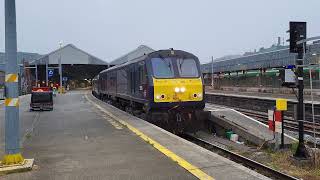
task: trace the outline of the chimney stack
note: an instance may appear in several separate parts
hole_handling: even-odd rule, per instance
[[[281,44],[281,37],[278,37],[278,41],[277,46],[280,46]]]

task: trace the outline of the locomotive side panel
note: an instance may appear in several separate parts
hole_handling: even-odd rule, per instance
[[[110,95],[114,97],[116,96],[117,84],[117,75],[116,71],[110,71],[112,72],[107,72],[107,89],[106,87],[107,91],[106,89],[108,95]]]
[[[128,86],[127,83],[128,85],[127,70],[126,72],[125,68],[121,68],[121,69],[116,70],[117,76],[116,80],[117,86],[116,91],[117,89],[117,95],[122,95],[120,96],[127,95],[127,90]]]
[[[105,94],[107,93],[106,89],[107,85],[106,86],[107,73],[101,73],[99,76],[99,83],[98,87],[101,94]]]

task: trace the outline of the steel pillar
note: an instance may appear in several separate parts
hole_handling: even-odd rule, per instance
[[[46,87],[48,87],[48,62],[46,62]]]
[[[304,92],[304,84],[303,79],[304,75],[303,68],[303,61],[305,58],[305,50],[306,42],[303,46],[303,50],[301,51],[299,51],[296,62],[297,66],[298,86],[298,101],[297,118],[298,122],[299,138],[299,143],[296,151],[294,155],[296,158],[305,159],[309,157],[309,155],[305,146],[304,141],[304,98],[303,94],[304,96],[303,90]]]
[[[63,77],[62,72],[62,55],[61,54],[62,50],[60,53],[59,62],[59,68],[60,82],[60,87],[59,90],[61,95],[63,92],[63,88],[62,84],[63,86],[62,77]],[[62,48],[62,42],[59,43],[60,49]]]
[[[35,76],[36,80],[35,87],[38,87],[38,67],[36,63],[35,66],[36,67],[35,70]]]
[[[19,103],[18,80],[18,74],[17,51],[17,44],[16,21],[16,15],[15,0],[5,0],[5,58],[6,62],[5,83],[6,96],[5,99],[5,155],[2,163],[7,165],[10,164],[17,164],[22,163],[24,159],[20,153],[20,137],[19,129],[20,131],[19,122]]]

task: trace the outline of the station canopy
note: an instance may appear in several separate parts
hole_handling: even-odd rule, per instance
[[[71,43],[67,45],[42,56],[35,60],[30,62],[29,66],[37,66],[38,72],[38,83],[42,83],[46,81],[46,77],[48,76],[48,83],[59,83],[60,80],[58,66],[59,68],[59,62],[61,59],[62,69],[62,73],[64,84],[73,84],[76,88],[79,83],[85,81],[89,81],[93,78],[103,70],[108,68],[108,63],[80,49]],[[33,69],[31,73],[33,77],[35,73]],[[46,65],[48,65],[48,71],[46,74]],[[36,79],[34,77],[30,79]]]
[[[72,44],[67,45],[47,54],[43,56],[38,59],[31,62],[30,64],[33,65],[37,64],[38,65],[45,65],[46,63],[51,64],[59,64],[59,60],[61,57],[61,64],[66,65],[108,65],[108,63],[84,51],[78,48]]]

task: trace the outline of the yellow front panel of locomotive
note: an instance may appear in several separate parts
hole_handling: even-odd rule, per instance
[[[154,102],[176,102],[197,101],[202,101],[203,97],[203,87],[201,78],[194,78],[172,79],[159,79],[153,78],[154,90]]]

